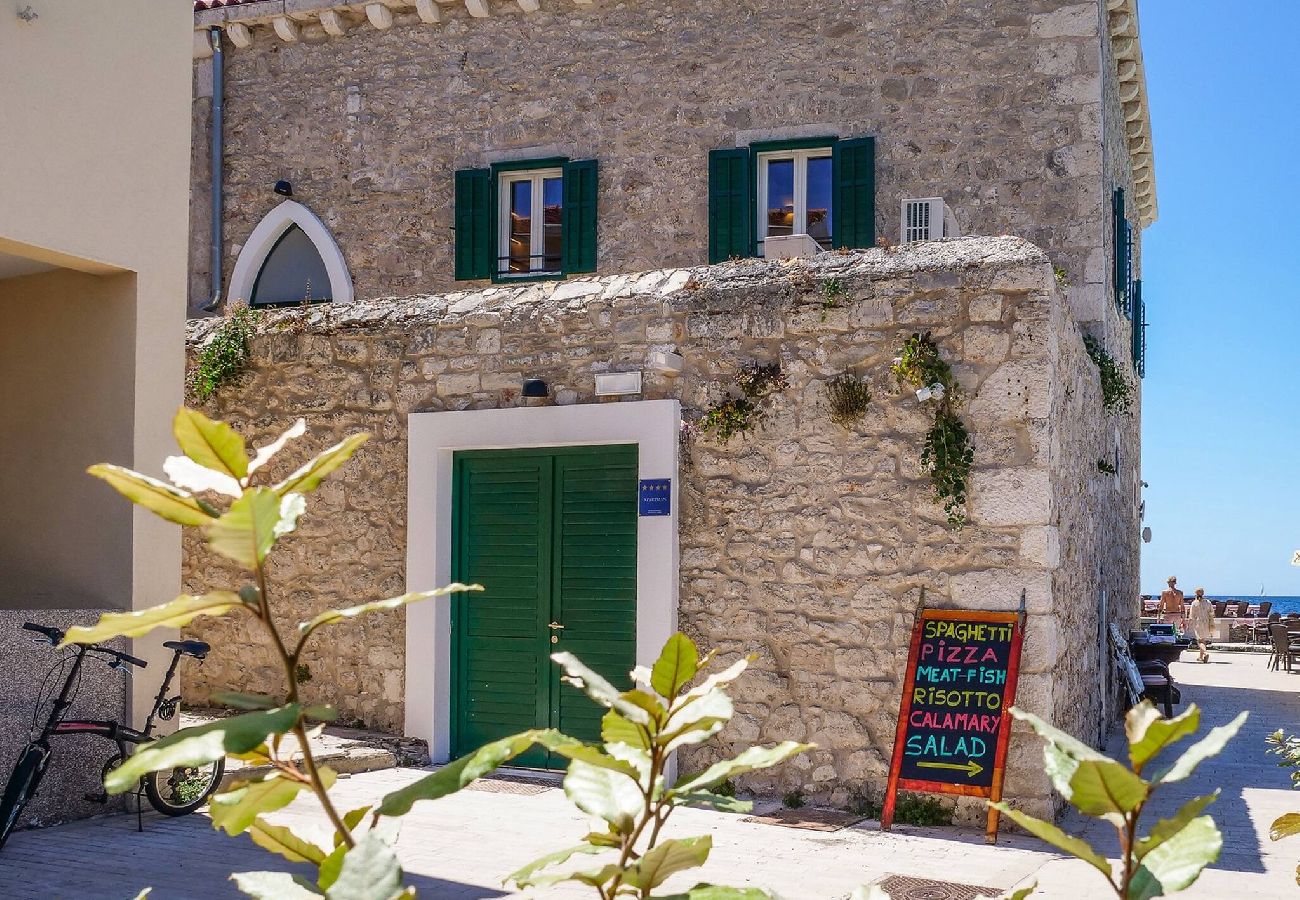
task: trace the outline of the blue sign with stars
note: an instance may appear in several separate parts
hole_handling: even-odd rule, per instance
[[[639,515],[644,517],[655,516],[669,516],[671,512],[672,479],[642,479],[639,483]]]

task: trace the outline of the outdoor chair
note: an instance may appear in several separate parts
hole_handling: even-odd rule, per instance
[[[1263,619],[1270,617],[1271,613],[1272,601],[1265,601],[1260,604],[1256,613],[1256,617]]]
[[[1267,614],[1267,618],[1263,621],[1257,621],[1252,624],[1250,632],[1250,643],[1262,643],[1271,644],[1270,626],[1281,621],[1281,613],[1272,612]]]
[[[1151,660],[1138,663],[1134,659],[1127,641],[1116,624],[1111,622],[1109,631],[1112,656],[1120,675],[1121,688],[1128,708],[1146,698],[1163,707],[1165,718],[1172,717],[1174,705],[1181,703],[1181,694],[1165,662],[1157,660]]]
[[[1280,624],[1272,624],[1269,629],[1272,640],[1273,650],[1270,660],[1270,669],[1275,670],[1279,669],[1279,664],[1284,663],[1286,672],[1291,672],[1293,661],[1300,661],[1300,647],[1293,643],[1293,638],[1286,625]]]
[[[1237,618],[1242,619],[1248,617],[1250,604],[1249,601],[1241,601],[1236,604],[1236,610],[1235,614]]]
[[[1213,614],[1216,619],[1225,617],[1227,609],[1228,603],[1227,601],[1215,601]]]

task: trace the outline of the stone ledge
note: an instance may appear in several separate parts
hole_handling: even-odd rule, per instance
[[[304,309],[267,310],[258,331],[269,334],[291,331],[314,334],[332,334],[386,327],[412,327],[451,323],[487,324],[525,312],[530,315],[580,312],[597,303],[640,301],[663,304],[674,310],[735,313],[737,308],[723,302],[742,292],[751,315],[762,315],[762,307],[817,290],[821,282],[834,277],[848,282],[847,309],[873,301],[873,294],[897,294],[958,283],[962,271],[998,272],[994,289],[1015,293],[1052,291],[1052,268],[1044,251],[1022,238],[1002,236],[962,238],[913,244],[895,249],[875,249],[826,253],[810,258],[782,261],[747,259],[714,265],[509,286],[499,285],[449,294],[378,298],[345,305],[320,305]],[[187,321],[187,345],[203,346],[222,319],[211,317]],[[864,291],[860,283],[869,282],[873,290]]]

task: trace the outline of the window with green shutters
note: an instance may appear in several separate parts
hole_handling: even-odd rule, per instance
[[[1146,347],[1146,324],[1145,307],[1142,294],[1142,280],[1133,281],[1133,313],[1131,323],[1132,358],[1135,370],[1139,378],[1144,378],[1146,373],[1145,367]]]
[[[596,271],[597,255],[598,168],[596,160],[571,160],[564,158],[501,162],[489,168],[458,171],[455,176],[455,276],[457,280],[486,279],[501,282],[555,278]]]
[[[1133,306],[1133,284],[1134,280],[1133,257],[1134,229],[1126,214],[1125,194],[1123,188],[1114,190],[1113,199],[1113,229],[1114,291],[1117,308],[1127,317],[1134,320],[1135,314]]]
[[[734,257],[762,256],[763,241],[768,237],[805,233],[825,248],[861,248],[875,246],[875,138],[869,137],[846,140],[829,137],[755,143],[747,147],[714,150],[709,153],[709,263],[718,263]]]

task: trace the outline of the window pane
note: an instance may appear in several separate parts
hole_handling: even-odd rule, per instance
[[[309,237],[296,225],[292,225],[276,243],[266,258],[254,285],[253,294],[249,301],[253,305],[297,303],[331,300],[331,286],[323,260]]]
[[[807,234],[814,238],[823,248],[830,249],[833,230],[832,213],[832,160],[828,157],[808,159],[807,167]]]
[[[547,271],[559,271],[562,267],[562,223],[563,181],[561,177],[543,179],[544,224],[543,257],[541,268]]]
[[[778,236],[794,234],[794,162],[791,158],[782,160],[770,160],[767,165],[767,204],[766,219],[767,225],[766,236]]]
[[[529,179],[510,182],[510,224],[507,271],[511,273],[528,273],[531,269],[532,197],[532,183]]]

